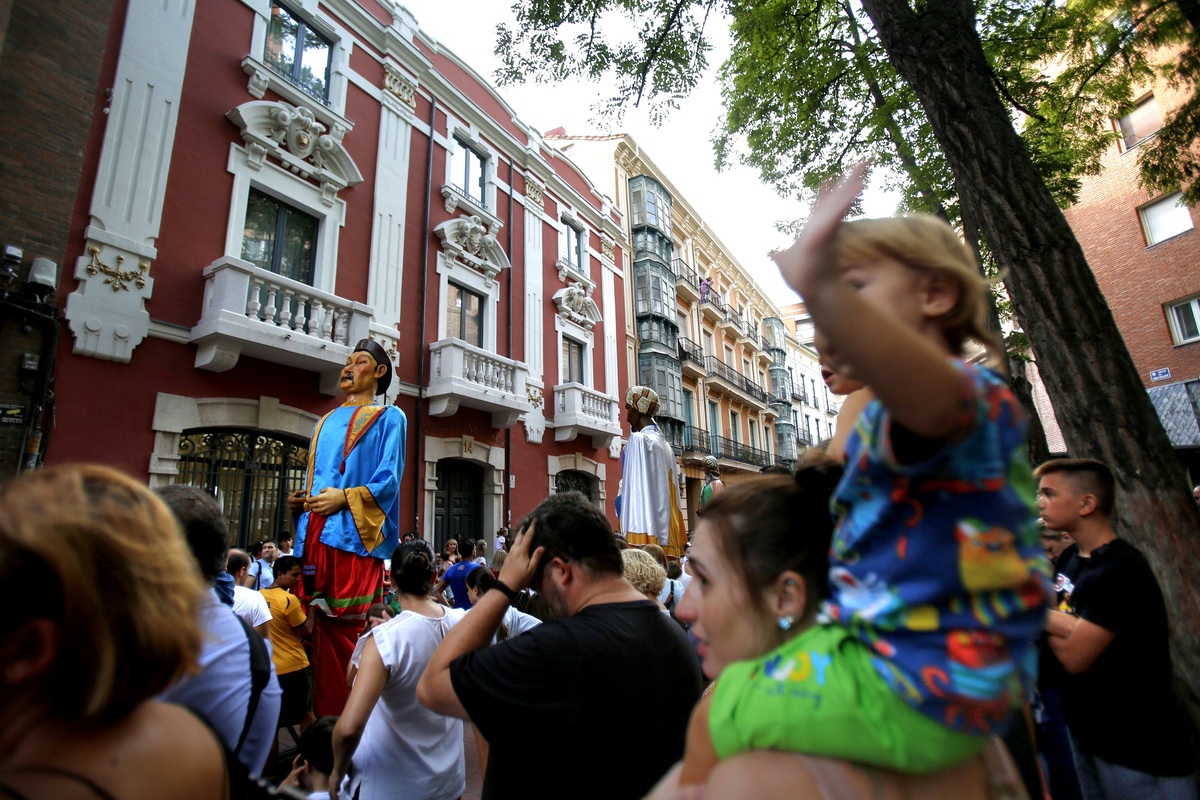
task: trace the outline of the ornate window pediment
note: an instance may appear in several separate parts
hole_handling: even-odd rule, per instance
[[[302,106],[298,107],[279,101],[250,101],[228,112],[226,116],[239,127],[248,152],[247,162],[259,169],[268,156],[293,173],[320,183],[324,202],[329,206],[342,189],[362,183],[363,177],[342,143],[343,130],[335,129],[331,135],[325,125],[317,120],[311,110]]]
[[[597,305],[591,296],[591,288],[577,282],[571,282],[568,286],[555,293],[552,298],[557,307],[559,316],[590,331],[596,323],[603,321]]]
[[[501,270],[510,268],[510,262],[493,231],[479,216],[471,215],[450,220],[437,226],[434,231],[442,242],[442,249],[448,258],[472,268],[486,278],[489,286]]]

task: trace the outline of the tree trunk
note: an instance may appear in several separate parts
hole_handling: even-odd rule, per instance
[[[973,4],[965,0],[933,0],[917,15],[906,0],[862,0],[889,58],[917,95],[952,170],[964,212],[976,222],[1003,270],[1018,320],[1029,337],[1071,455],[1101,459],[1113,468],[1119,487],[1114,527],[1146,555],[1160,582],[1172,624],[1172,654],[1185,702],[1194,719],[1200,720],[1200,603],[1192,573],[1200,558],[1197,511],[1182,471],[1077,240],[1034,166],[999,97],[976,30]]]

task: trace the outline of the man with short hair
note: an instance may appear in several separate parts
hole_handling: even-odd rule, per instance
[[[279,555],[278,544],[274,539],[268,539],[261,542],[255,547],[260,553],[250,566],[247,575],[243,580],[242,585],[255,591],[267,588],[274,582],[273,565]]]
[[[260,642],[257,652],[262,660],[258,677],[260,689],[255,693],[254,655],[256,650],[249,637],[256,635],[241,624],[231,608],[209,591],[199,612],[205,635],[199,659],[200,672],[182,679],[161,694],[159,699],[185,706],[206,719],[226,746],[253,776],[261,774],[277,730],[281,694],[265,644]],[[157,493],[179,520],[205,581],[212,585],[224,568],[229,539],[228,525],[215,498],[197,487],[174,485],[158,489]]]
[[[605,515],[577,491],[551,496],[535,509],[511,541],[499,581],[442,641],[417,685],[418,700],[436,712],[472,721],[491,744],[482,795],[486,800],[556,798],[572,792],[607,798],[641,798],[682,755],[689,715],[701,692],[701,678],[697,661],[681,628],[624,579],[621,554]],[[555,611],[556,619],[496,645],[490,644],[511,601],[526,587],[534,587]]]
[[[449,605],[445,600],[444,591],[449,587],[453,600],[453,607],[457,609],[470,609],[472,604],[467,594],[466,578],[469,573],[481,566],[474,559],[475,542],[467,536],[459,548],[461,560],[447,569],[444,575],[434,589],[434,597],[438,602]]]
[[[313,713],[313,679],[308,657],[301,640],[309,637],[313,631],[315,615],[306,613],[302,603],[293,593],[298,587],[302,578],[301,560],[293,556],[284,556],[276,559],[275,580],[271,586],[259,591],[267,602],[272,615],[270,626],[274,663],[283,695],[279,725],[299,725],[302,731],[316,719]]]
[[[271,614],[266,602],[259,592],[246,587],[244,583],[250,564],[250,557],[245,551],[237,548],[231,548],[228,552],[225,565],[225,572],[233,578],[234,586],[233,611],[265,639],[269,639],[269,626]]]
[[[1047,613],[1048,646],[1066,672],[1061,686],[1063,714],[1070,732],[1083,796],[1089,800],[1132,798],[1142,800],[1196,798],[1187,723],[1172,695],[1166,610],[1160,589],[1149,564],[1137,549],[1117,536],[1111,524],[1115,484],[1112,473],[1104,463],[1089,459],[1063,459],[1046,462],[1035,471],[1038,485],[1038,509],[1048,529],[1068,532],[1077,543],[1059,556],[1055,585],[1059,609]]]

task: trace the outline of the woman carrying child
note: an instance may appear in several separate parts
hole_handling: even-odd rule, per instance
[[[784,277],[803,298],[824,341],[823,360],[833,371],[864,383],[873,393],[846,445],[846,471],[831,502],[836,522],[830,550],[829,599],[821,605],[821,619],[759,665],[721,678],[706,721],[719,758],[746,751],[773,750],[843,759],[909,773],[934,773],[969,761],[1006,725],[1036,667],[1035,641],[1042,624],[1047,585],[1034,522],[1034,486],[1025,451],[1025,420],[1002,375],[963,360],[971,339],[1002,355],[984,324],[986,285],[970,252],[946,222],[925,215],[841,223],[861,189],[865,165],[858,166],[844,183],[822,192],[798,241],[775,258]],[[782,625],[807,611],[793,600]]]

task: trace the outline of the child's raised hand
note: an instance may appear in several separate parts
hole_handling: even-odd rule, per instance
[[[824,185],[819,192],[806,223],[792,246],[778,253],[773,257],[785,281],[806,300],[821,281],[834,277],[836,266],[830,257],[829,246],[845,215],[853,205],[863,188],[868,162],[862,161],[853,167],[840,183]]]

